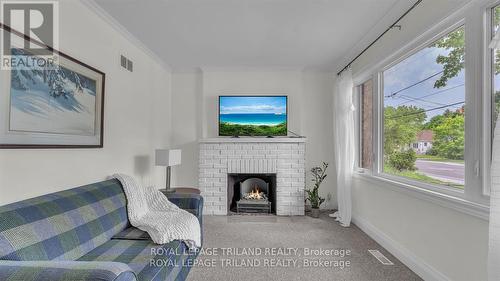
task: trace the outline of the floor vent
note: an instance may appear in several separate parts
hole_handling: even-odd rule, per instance
[[[369,253],[373,255],[376,259],[384,265],[394,265],[394,263],[392,262],[378,250],[368,250]]]

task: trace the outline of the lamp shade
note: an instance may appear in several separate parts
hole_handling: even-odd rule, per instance
[[[157,149],[155,152],[155,165],[158,166],[171,166],[180,165],[181,163],[181,150],[179,149]]]

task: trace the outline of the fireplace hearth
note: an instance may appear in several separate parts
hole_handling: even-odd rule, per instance
[[[228,209],[234,213],[275,213],[275,198],[276,174],[228,174]]]

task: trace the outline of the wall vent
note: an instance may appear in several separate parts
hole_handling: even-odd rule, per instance
[[[132,61],[127,59],[127,70],[131,72],[133,72],[133,63]]]
[[[120,61],[121,67],[131,72],[133,72],[133,62],[129,59],[123,55],[121,55]]]
[[[121,55],[121,65],[123,68],[127,68],[127,58],[125,56]]]
[[[376,259],[384,265],[394,265],[394,263],[392,262],[378,250],[368,250],[369,253],[373,255]]]

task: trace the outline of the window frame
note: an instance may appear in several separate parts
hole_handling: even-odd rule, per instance
[[[491,3],[484,8],[483,37],[483,89],[483,101],[482,99],[483,112],[482,121],[483,119],[482,133],[483,137],[482,152],[485,156],[489,155],[491,157],[483,157],[481,163],[481,167],[485,167],[481,171],[481,175],[483,178],[483,193],[486,197],[490,195],[491,188],[491,160],[494,128],[492,128],[493,118],[493,107],[495,106],[494,97],[494,81],[495,77],[494,70],[494,59],[495,54],[494,50],[489,48],[489,44],[494,35],[493,27],[494,27],[493,9],[500,6],[500,1],[497,0]]]
[[[491,138],[484,138],[484,134],[491,130],[491,123],[487,126],[483,125],[487,113],[482,110],[493,105],[483,97],[489,94],[491,98],[491,91],[485,91],[483,80],[484,67],[490,66],[484,62],[484,45],[487,47],[486,24],[486,20],[490,20],[491,16],[485,13],[490,8],[495,6],[490,2],[489,6],[482,9],[470,9],[470,6],[461,8],[411,41],[382,60],[362,68],[354,74],[353,78],[356,88],[370,78],[373,82],[373,149],[374,155],[372,171],[359,170],[363,173],[356,173],[355,176],[364,180],[375,181],[395,190],[407,192],[411,195],[482,218],[487,220],[489,211],[489,194],[485,192],[489,186],[489,173],[491,149]],[[465,174],[465,182],[463,191],[452,187],[429,184],[383,173],[383,88],[383,72],[421,50],[462,25],[465,29],[465,47],[466,51],[465,72],[466,129]],[[355,100],[359,103],[359,95]],[[359,112],[357,125],[359,127]],[[357,142],[361,141],[358,135]],[[500,4],[498,0],[494,4]],[[479,77],[476,73],[482,73]],[[470,93],[482,93],[474,95]]]
[[[371,175],[372,174],[375,156],[375,150],[373,146],[373,139],[375,131],[373,124],[371,125],[372,131],[372,168],[364,168],[362,165],[362,143],[363,131],[362,124],[363,112],[362,108],[363,102],[362,103],[363,95],[363,87],[367,82],[371,81],[372,85],[372,95],[374,95],[375,89],[375,81],[373,81],[372,77],[369,77],[361,83],[357,84],[356,83],[354,95],[355,107],[359,109],[355,115],[356,131],[355,138],[356,136],[356,148],[357,146],[356,154],[356,158],[355,167],[357,167],[357,172]],[[374,101],[376,100],[372,96],[372,110],[375,106]],[[372,121],[373,119],[373,111],[372,113]]]

